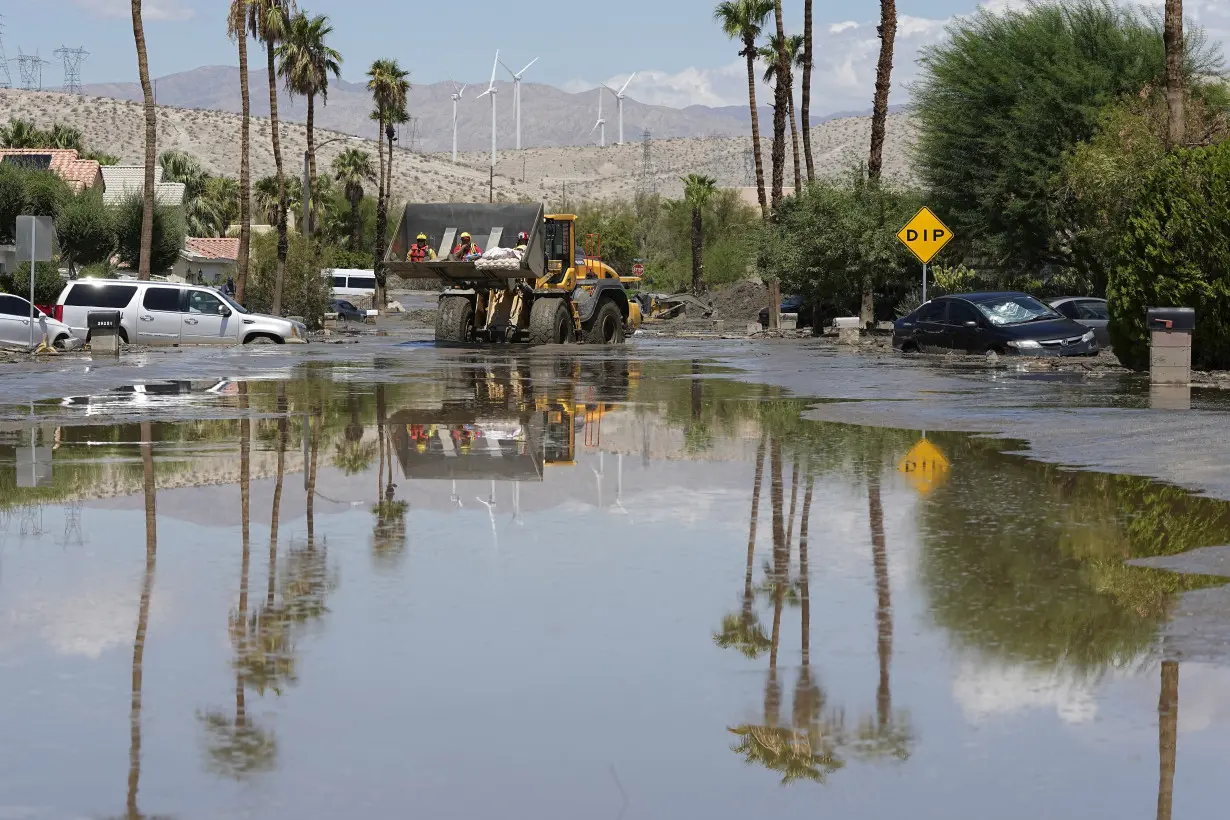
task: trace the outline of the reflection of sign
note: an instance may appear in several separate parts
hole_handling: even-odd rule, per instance
[[[642,277],[645,271],[644,265],[638,262],[633,265],[632,270],[632,275],[635,277]]]
[[[907,452],[898,465],[898,470],[906,474],[906,480],[916,492],[924,496],[940,484],[947,475],[950,465],[943,453],[932,443],[924,437]]]
[[[929,208],[923,207],[897,234],[898,239],[925,265],[929,263],[952,238],[952,233]]]

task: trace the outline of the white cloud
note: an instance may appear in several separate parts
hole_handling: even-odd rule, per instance
[[[1004,665],[991,661],[965,661],[958,665],[952,687],[953,697],[970,723],[980,724],[997,717],[1034,709],[1052,709],[1066,723],[1076,724],[1092,722],[1097,716],[1098,707],[1094,685],[1073,675],[1065,675],[1059,672],[1038,670],[1024,665]]]
[[[844,31],[849,29],[858,27],[858,23],[853,21],[845,21],[830,25],[828,29],[829,33],[834,34],[839,34]]]
[[[191,19],[195,13],[193,9],[186,7],[178,0],[144,0],[142,7],[143,21],[162,22],[181,22]],[[75,5],[96,16],[106,18],[131,18],[131,3],[127,0],[73,0]]]

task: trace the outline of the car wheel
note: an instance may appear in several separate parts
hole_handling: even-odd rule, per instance
[[[53,348],[57,350],[64,350],[66,342],[71,338],[66,334],[63,334],[56,338],[53,343]]]
[[[999,364],[1001,357],[998,351],[992,349],[988,349],[985,355],[986,363],[993,366]]]
[[[252,338],[250,338],[244,343],[250,345],[271,345],[276,343],[273,339],[267,336],[259,336]]]

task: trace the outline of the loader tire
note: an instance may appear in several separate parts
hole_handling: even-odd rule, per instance
[[[589,344],[620,344],[624,342],[624,332],[623,319],[620,309],[612,299],[606,299],[600,305],[596,313],[585,331],[585,341]]]
[[[470,299],[464,296],[444,296],[440,300],[436,318],[435,338],[437,342],[464,343],[472,342],[474,338],[473,328],[474,306]]]
[[[534,344],[561,344],[571,341],[573,336],[572,317],[564,298],[538,298],[532,305],[529,326],[529,343]]]

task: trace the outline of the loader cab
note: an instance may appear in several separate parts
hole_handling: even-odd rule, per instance
[[[575,266],[575,215],[547,215],[544,224],[544,249],[546,262],[545,266],[546,278],[550,284],[559,284],[563,282],[568,270]]]

